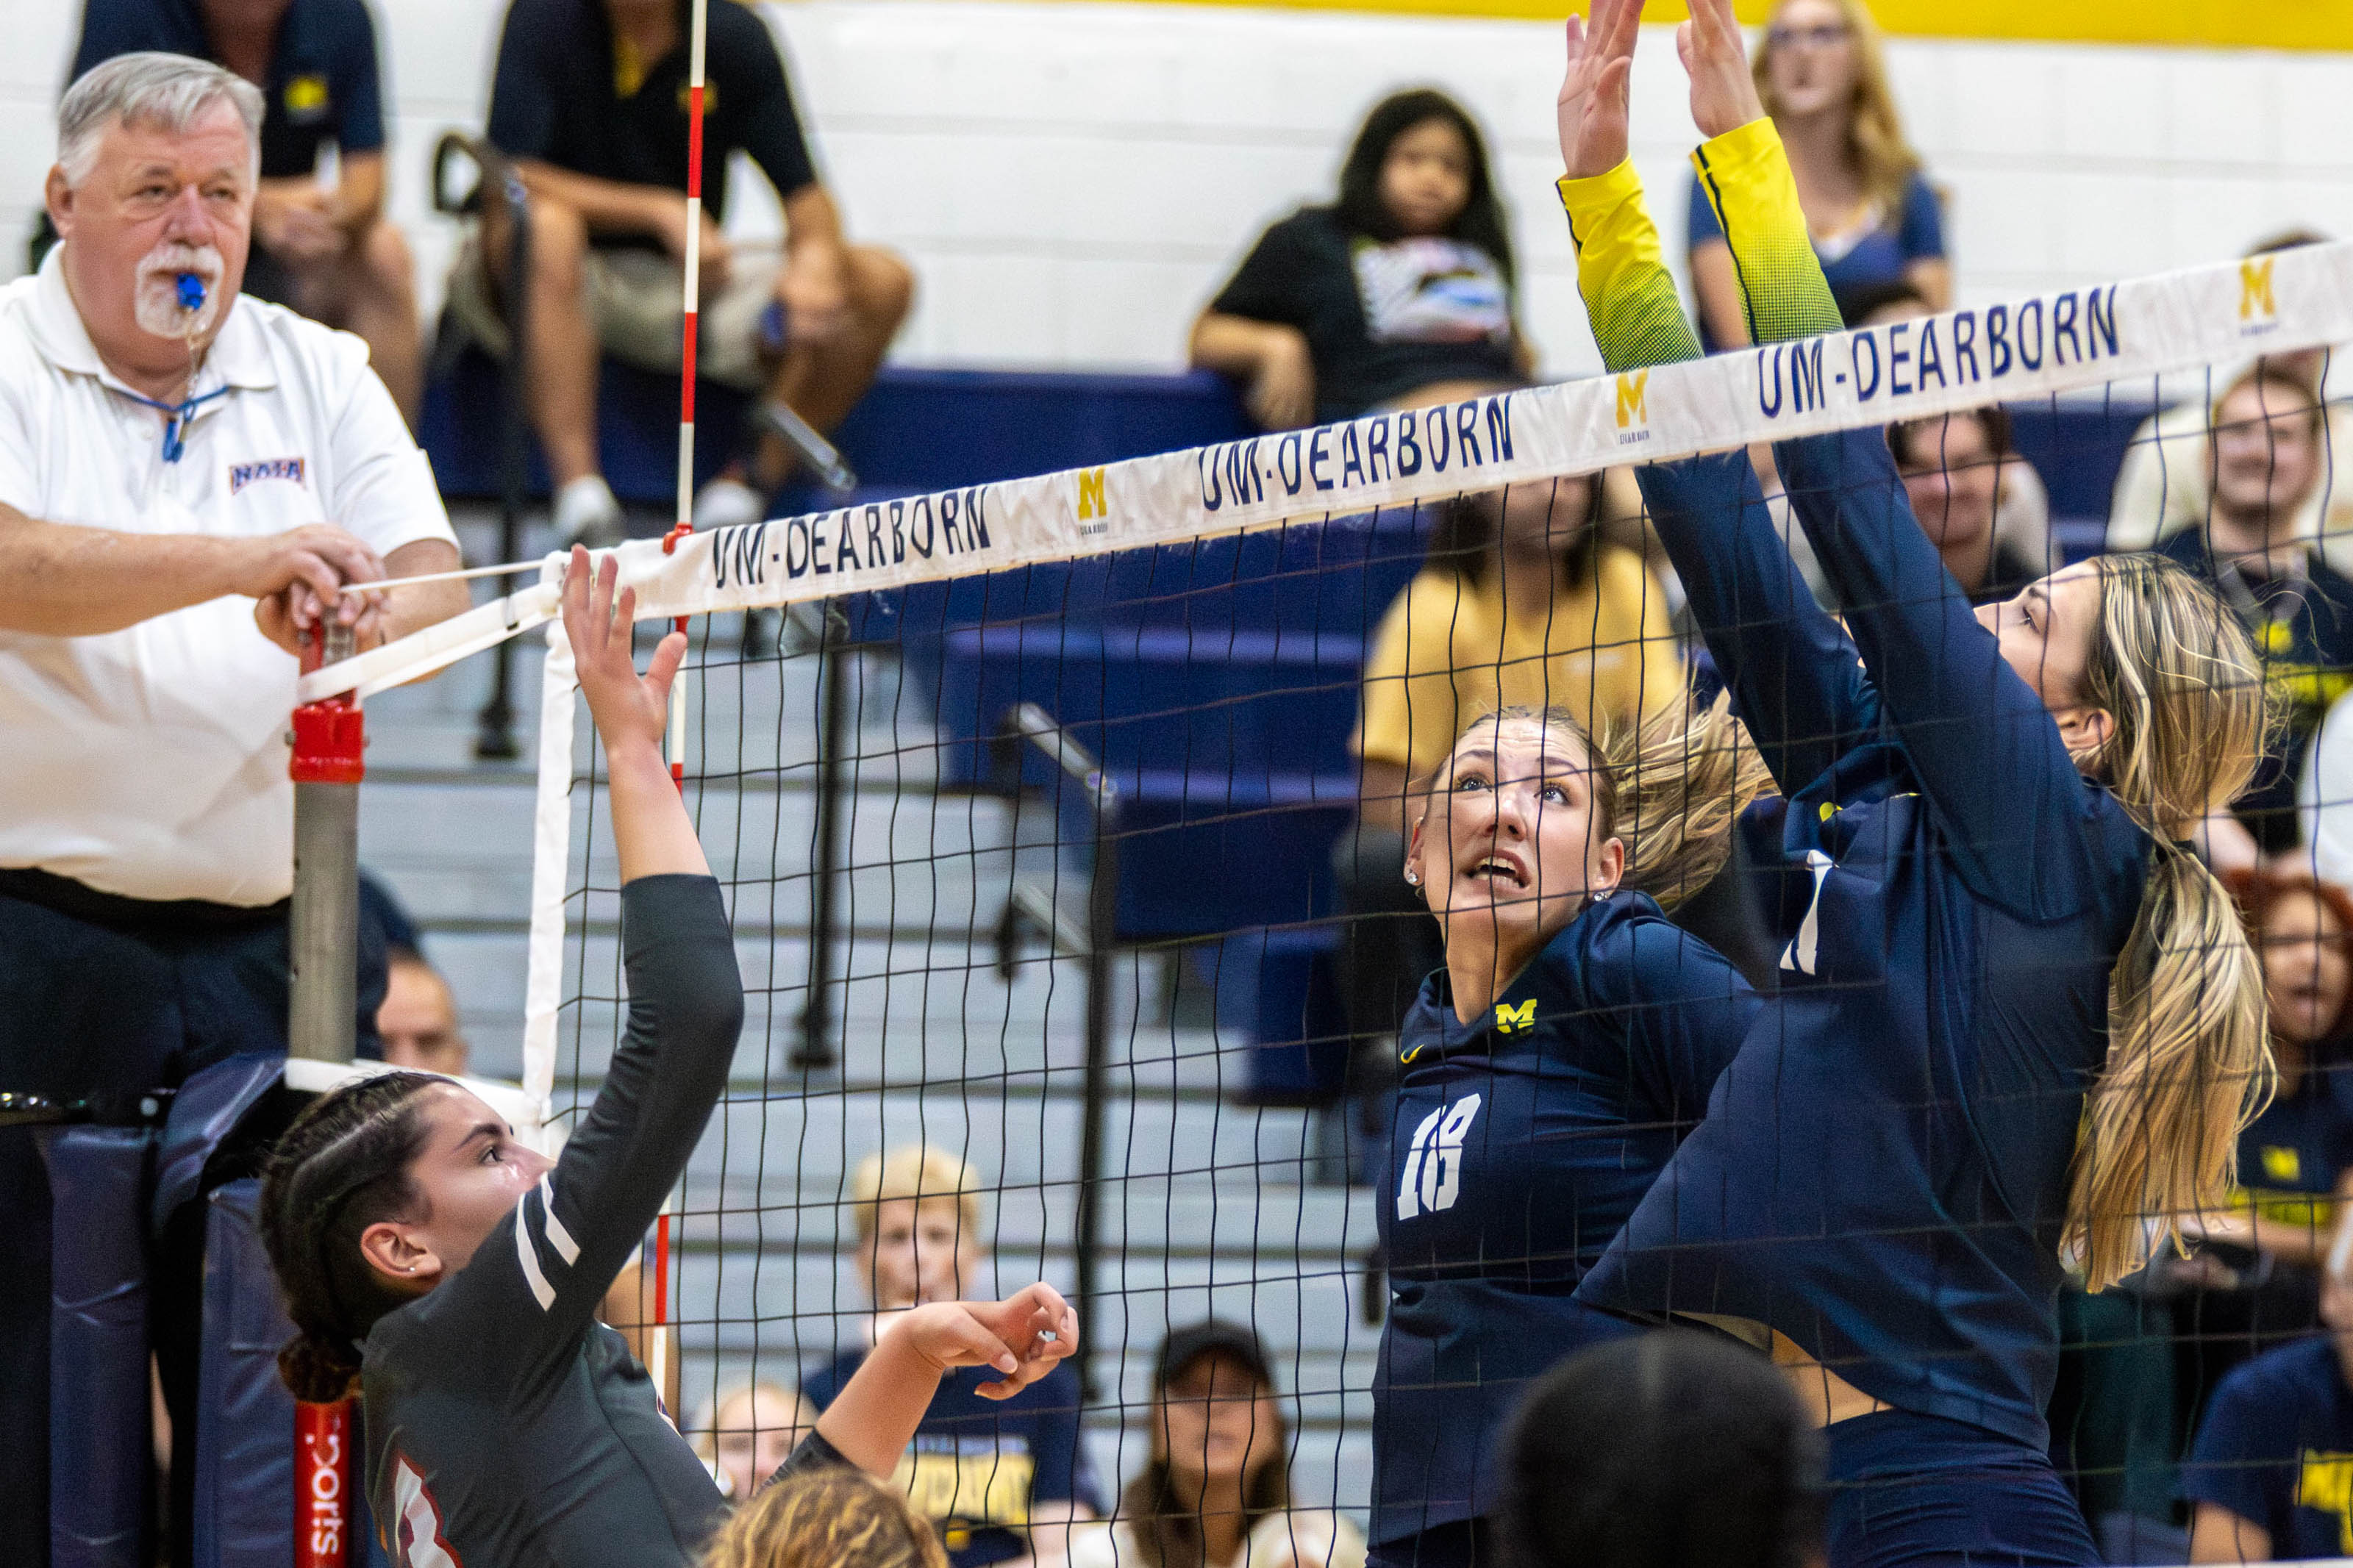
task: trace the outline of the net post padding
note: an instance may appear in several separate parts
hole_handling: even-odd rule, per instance
[[[543,675],[534,816],[534,838],[522,1045],[522,1085],[543,1126],[551,1121],[558,1016],[562,1005],[577,672],[561,620],[548,623]],[[561,580],[561,557],[550,557],[539,588],[553,593]]]
[[[2293,350],[2353,341],[2353,242],[2332,242],[2256,258],[2076,289],[1680,363],[1039,476],[725,529],[679,540],[672,552],[652,539],[620,546],[621,582],[638,590],[637,616],[649,619],[766,607],[1419,503],[1440,497],[2090,388]],[[419,677],[493,641],[551,618],[558,590],[545,583],[303,679],[302,700],[355,688],[361,696]]]

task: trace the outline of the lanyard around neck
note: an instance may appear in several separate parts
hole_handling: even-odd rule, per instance
[[[150,398],[123,387],[115,387],[118,394],[164,415],[166,421],[163,449],[163,458],[167,464],[178,462],[185,452],[185,437],[189,422],[202,405],[224,396],[231,389],[224,385],[209,392],[189,397],[175,405]]]

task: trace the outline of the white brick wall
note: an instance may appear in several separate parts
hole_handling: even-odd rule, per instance
[[[803,0],[769,8],[786,38],[818,154],[858,235],[901,247],[918,268],[923,297],[897,352],[904,362],[1097,368],[1175,366],[1189,319],[1265,221],[1329,191],[1346,140],[1371,100],[1399,85],[1431,82],[1461,97],[1490,130],[1522,250],[1527,325],[1553,374],[1594,368],[1549,181],[1557,173],[1549,106],[1559,69],[1554,27],[1518,22],[1208,6],[995,3],[991,0]],[[2353,57],[1899,39],[1892,64],[1914,138],[1950,196],[1949,230],[1964,298],[1979,299],[2221,258],[2260,233],[2298,222],[2353,237]],[[395,206],[412,232],[434,300],[454,237],[428,210],[423,163],[444,125],[480,125],[500,13],[481,0],[396,0],[379,5],[395,104]],[[0,65],[0,268],[17,266],[51,143],[47,116],[79,17],[71,0],[0,0],[14,44]],[[1670,235],[1681,229],[1689,123],[1668,37],[1647,37],[1635,79],[1637,154]],[[741,183],[733,226],[747,237],[774,232],[778,220],[755,181]]]

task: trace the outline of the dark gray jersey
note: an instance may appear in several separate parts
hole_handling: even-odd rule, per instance
[[[369,1498],[395,1564],[411,1568],[662,1568],[690,1564],[725,1511],[718,1489],[687,1443],[661,1416],[650,1382],[617,1333],[596,1321],[596,1307],[677,1183],[723,1088],[743,1019],[741,983],[717,883],[706,877],[660,876],[632,880],[621,892],[629,1008],[626,1035],[593,1107],[554,1169],[496,1229],[465,1268],[426,1297],[378,1321],[363,1345]]]

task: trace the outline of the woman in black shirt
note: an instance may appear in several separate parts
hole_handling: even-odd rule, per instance
[[[1397,93],[1373,109],[1348,155],[1334,205],[1304,207],[1268,229],[1193,329],[1189,356],[1194,366],[1217,370],[1243,384],[1250,412],[1266,428],[1283,428],[1348,418],[1377,407],[1426,405],[1525,384],[1533,360],[1514,324],[1513,262],[1506,219],[1492,182],[1483,141],[1466,110],[1435,89]]]
[[[555,1163],[519,1141],[504,1120],[454,1081],[414,1071],[373,1075],[323,1096],[301,1115],[275,1149],[262,1191],[262,1236],[299,1337],[280,1354],[281,1375],[299,1399],[340,1400],[358,1384],[365,1415],[367,1492],[384,1542],[397,1567],[688,1568],[725,1512],[718,1485],[661,1412],[649,1377],[595,1310],[682,1173],[724,1085],[742,1023],[742,989],[723,900],[660,753],[670,685],[686,652],[683,634],[666,637],[642,679],[631,662],[632,594],[616,595],[612,559],[592,584],[586,552],[575,548],[563,608],[583,688],[607,749],[629,1001],[628,1029],[591,1110]],[[849,1463],[887,1476],[948,1367],[988,1365],[999,1375],[978,1392],[1004,1399],[1047,1372],[1075,1341],[1075,1321],[1059,1296],[1041,1283],[1002,1303],[928,1303],[897,1322],[784,1469]]]

